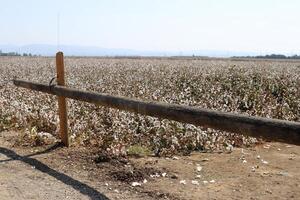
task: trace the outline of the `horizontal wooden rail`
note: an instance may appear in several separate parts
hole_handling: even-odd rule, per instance
[[[92,103],[103,106],[134,112],[145,115],[173,120],[180,122],[188,123],[204,127],[208,127],[220,130],[256,137],[260,137],[264,139],[275,141],[284,142],[292,144],[300,145],[300,123],[275,119],[271,119],[259,117],[253,117],[239,114],[235,114],[215,111],[207,109],[203,109],[192,107],[170,104],[151,102],[147,102],[139,100],[122,97],[114,96],[92,92],[78,90],[60,86],[52,86],[20,80],[14,80],[14,84],[17,86],[55,95]]]

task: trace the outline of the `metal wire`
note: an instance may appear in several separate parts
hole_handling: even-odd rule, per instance
[[[50,80],[49,85],[50,90],[52,90],[52,88],[57,84],[53,84],[53,81],[56,80],[56,77],[54,77]]]

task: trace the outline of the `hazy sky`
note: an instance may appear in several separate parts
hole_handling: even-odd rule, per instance
[[[108,48],[124,48],[142,50],[171,50],[175,51],[194,50],[213,50],[242,51],[296,53],[300,53],[300,0],[0,0],[0,44],[13,44],[17,45],[34,44],[57,44],[57,13],[60,13],[60,44],[97,46]]]

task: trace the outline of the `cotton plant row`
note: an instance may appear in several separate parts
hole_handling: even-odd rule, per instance
[[[179,104],[235,113],[294,121],[300,121],[300,62],[266,61],[197,60],[187,59],[149,59],[85,58],[65,58],[66,82],[69,87],[145,100]],[[215,151],[229,149],[233,146],[251,145],[257,141],[256,139],[182,123],[164,119],[160,119],[98,106],[68,99],[68,108],[69,128],[73,145],[84,145],[95,146],[115,154],[126,154],[126,150],[131,146],[137,144],[149,149],[157,155],[166,155],[180,153],[187,154],[194,150],[209,151]],[[28,133],[34,127],[37,132],[46,132],[56,135],[58,131],[57,100],[55,96],[30,91],[26,89],[19,88],[5,82],[15,77],[17,78],[49,84],[50,80],[55,76],[55,58],[44,58],[0,57],[0,130],[18,129]]]

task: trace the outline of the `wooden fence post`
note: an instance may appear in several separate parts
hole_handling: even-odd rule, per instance
[[[66,102],[66,98],[61,96],[58,96],[58,100],[59,116],[59,120],[60,128],[59,126],[60,136],[62,141],[64,145],[68,147],[69,145],[68,127],[67,122],[67,113]],[[65,86],[64,66],[64,59],[63,54],[62,52],[58,52],[56,55],[56,62],[57,80],[57,84],[61,86]]]

